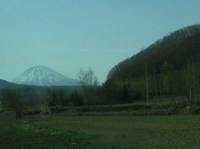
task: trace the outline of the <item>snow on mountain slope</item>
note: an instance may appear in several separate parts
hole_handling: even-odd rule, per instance
[[[18,76],[13,80],[14,83],[19,84],[33,85],[46,86],[78,86],[79,84],[80,83],[76,80],[65,76],[45,66],[35,66],[28,69],[24,72]]]

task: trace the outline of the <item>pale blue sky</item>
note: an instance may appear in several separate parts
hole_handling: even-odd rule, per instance
[[[40,65],[45,65],[69,77],[76,78],[80,68],[86,69],[90,67],[93,69],[100,82],[104,82],[109,71],[114,65],[138,52],[142,49],[147,47],[154,42],[169,33],[183,27],[194,24],[200,24],[200,0],[0,0],[0,78],[10,81],[31,66]]]

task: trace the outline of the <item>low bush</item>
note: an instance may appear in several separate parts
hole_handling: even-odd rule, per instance
[[[68,107],[62,106],[54,106],[50,107],[50,109],[51,113],[57,113],[62,112],[68,109],[66,108]]]
[[[192,105],[188,107],[189,113],[194,114],[200,114],[200,106],[196,105]]]

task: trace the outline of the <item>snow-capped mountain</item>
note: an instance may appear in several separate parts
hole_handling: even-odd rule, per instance
[[[67,77],[45,66],[35,66],[28,69],[24,72],[18,76],[13,80],[14,83],[19,84],[31,85],[46,86],[79,86],[80,84],[77,80]]]

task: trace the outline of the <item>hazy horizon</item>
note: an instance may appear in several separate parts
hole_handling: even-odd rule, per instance
[[[30,67],[39,65],[43,65],[55,70],[64,75],[76,79],[81,67],[86,70],[91,67],[95,73],[100,83],[104,82],[109,71],[113,67],[121,61],[135,54],[169,33],[190,25],[198,24],[200,20],[200,1],[194,0],[189,1],[185,0],[172,0],[164,1],[156,0],[152,1],[140,0],[98,0],[100,1],[86,0],[83,1],[79,0],[62,0],[58,1],[52,0],[17,0],[8,0],[4,1],[0,1],[0,16],[1,20],[0,27],[0,69],[0,79],[10,81]]]

